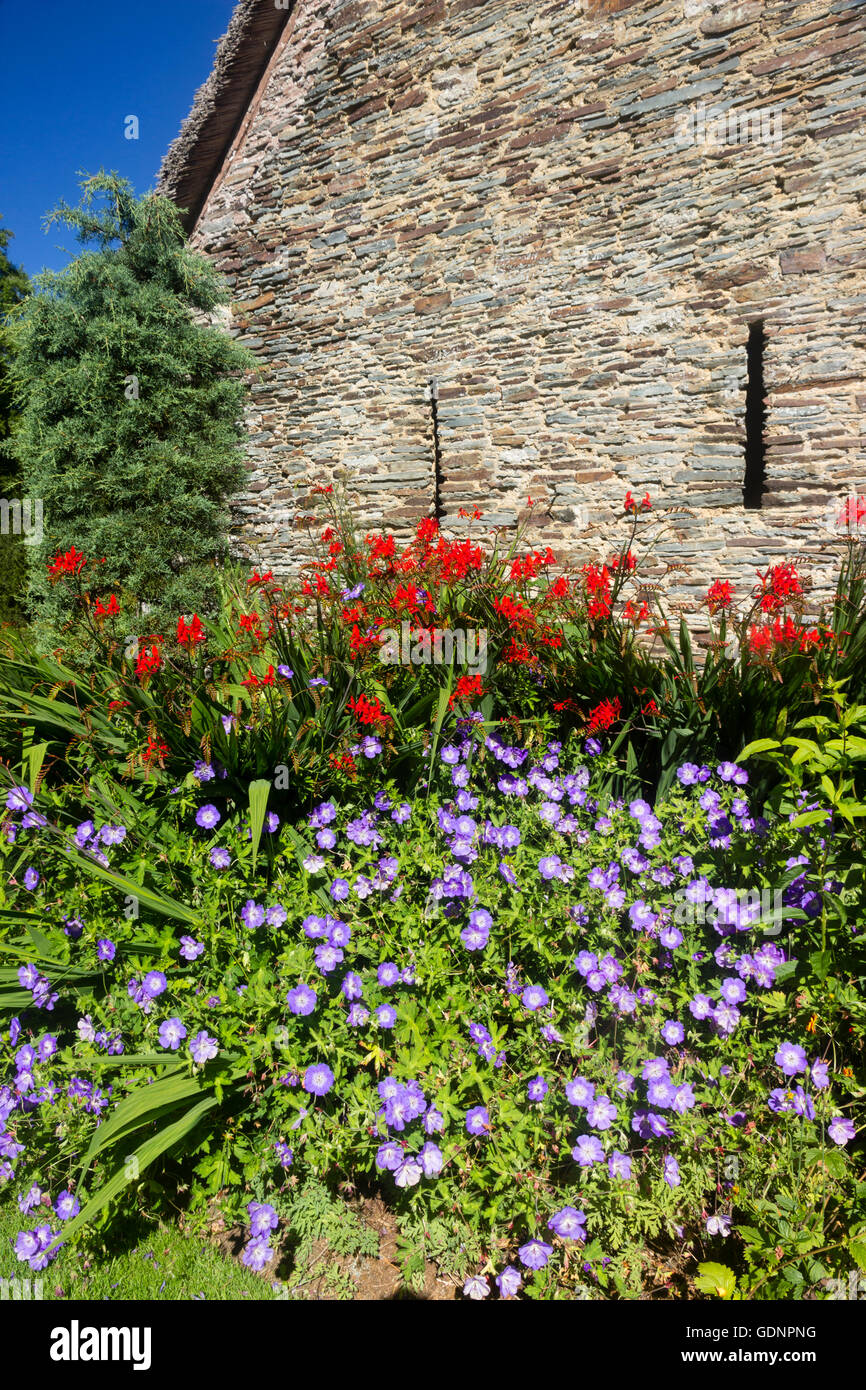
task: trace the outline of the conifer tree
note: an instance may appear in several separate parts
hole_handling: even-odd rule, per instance
[[[27,295],[30,287],[29,278],[23,269],[9,261],[6,248],[13,234],[9,229],[0,227],[0,498],[9,503],[21,496],[17,465],[10,452],[8,442],[15,420],[11,366],[14,349],[11,334],[7,326],[8,317]],[[25,551],[21,534],[15,534],[10,524],[0,535],[0,621],[20,619],[25,577]],[[9,522],[8,509],[3,521]]]
[[[45,221],[70,226],[85,249],[62,272],[45,272],[16,316],[14,373],[22,416],[11,445],[19,460],[25,493],[43,501],[43,544],[29,547],[29,600],[39,630],[56,633],[67,613],[69,587],[48,582],[47,561],[73,546],[88,559],[87,582],[138,601],[141,626],[155,632],[184,613],[208,611],[215,588],[214,564],[223,560],[227,547],[227,501],[243,480],[242,411],[250,353],[207,319],[228,296],[212,265],[187,247],[179,214],[170,200],[151,193],[137,199],[128,181],[103,171],[82,181],[83,198],[77,208],[62,203]]]

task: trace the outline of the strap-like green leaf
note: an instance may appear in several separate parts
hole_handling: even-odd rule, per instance
[[[200,922],[197,914],[180,902],[154,890],[149,889],[136,881],[113,870],[106,869],[86,855],[70,850],[69,857],[87,872],[102,879],[113,886],[125,896],[132,896],[161,915],[180,920],[195,926]]]
[[[35,793],[36,785],[48,747],[48,742],[42,742],[30,746],[28,753],[29,775],[29,788],[31,793]]]
[[[263,779],[259,779],[250,783],[249,790],[250,826],[252,850],[252,868],[255,873],[257,855],[261,837],[271,785],[270,781]]]
[[[157,1158],[188,1135],[204,1115],[218,1104],[216,1096],[208,1096],[190,1109],[172,1124],[146,1139],[135,1152],[124,1159],[124,1164],[113,1175],[87,1202],[78,1215],[64,1225],[51,1249],[59,1243],[66,1243],[91,1221],[104,1207]]]

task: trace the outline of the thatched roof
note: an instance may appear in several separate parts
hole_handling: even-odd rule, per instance
[[[183,220],[189,231],[195,222],[227,152],[243,119],[291,12],[288,8],[277,8],[273,0],[239,0],[228,27],[218,46],[213,69],[208,79],[196,92],[192,108],[177,138],[170,147],[160,169],[158,190],[187,212]]]

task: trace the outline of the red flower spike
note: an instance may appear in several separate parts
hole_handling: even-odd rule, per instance
[[[198,615],[194,614],[189,625],[181,614],[178,620],[177,631],[177,640],[180,645],[189,647],[191,653],[198,644],[206,641],[206,636]]]

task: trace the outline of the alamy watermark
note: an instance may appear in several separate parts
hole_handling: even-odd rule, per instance
[[[857,1300],[866,1299],[866,1275],[860,1270],[851,1270],[846,1279],[839,1277],[829,1277],[822,1279],[821,1283],[828,1291],[828,1300]]]
[[[42,1279],[0,1278],[0,1300],[27,1301],[44,1299],[44,1287]]]
[[[24,545],[40,545],[43,538],[43,499],[39,498],[8,499],[0,497],[0,535],[15,535],[22,536]]]
[[[486,629],[433,628],[412,629],[410,622],[404,619],[400,629],[386,628],[380,633],[382,644],[378,659],[382,665],[452,665],[465,666],[474,674],[486,674],[488,635]]]
[[[826,528],[835,535],[856,537],[866,541],[866,493],[852,492],[843,496],[837,495],[827,503],[825,513]]]
[[[790,908],[785,904],[783,890],[766,888],[706,890],[706,896],[696,896],[703,891],[699,883],[693,891],[689,889],[679,890],[675,896],[671,919],[678,927],[685,924],[729,927],[733,930],[745,930],[751,927],[759,927],[765,936],[777,936],[781,933],[785,916],[790,913]]]
[[[674,139],[678,146],[693,145],[712,148],[726,145],[761,144],[778,146],[782,140],[782,111],[769,107],[746,109],[724,109],[699,103],[677,115]]]
[[[59,1326],[52,1329],[49,1355],[51,1360],[57,1362],[81,1361],[112,1362],[130,1362],[134,1371],[149,1370],[152,1359],[152,1329],[148,1327],[131,1327],[81,1326],[77,1319],[73,1319],[68,1327]]]

